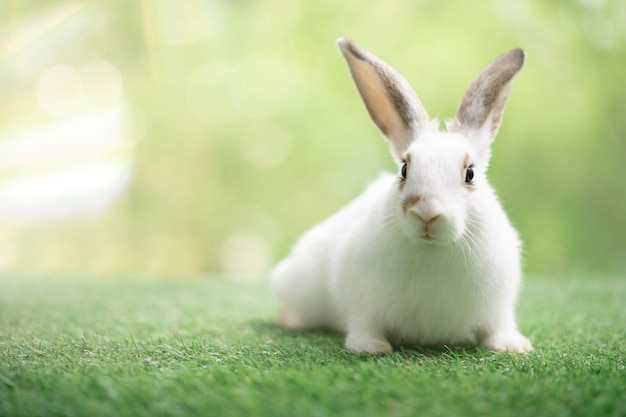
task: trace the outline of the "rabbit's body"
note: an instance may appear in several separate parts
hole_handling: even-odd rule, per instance
[[[391,351],[391,343],[412,345],[459,344],[474,334],[481,345],[495,350],[526,351],[533,349],[530,344],[516,329],[514,310],[516,296],[521,276],[519,239],[485,177],[487,155],[464,134],[438,132],[434,123],[423,121],[418,140],[412,139],[395,154],[404,164],[401,176],[384,174],[348,205],[306,233],[294,246],[289,256],[272,271],[272,289],[288,306],[278,319],[281,324],[293,329],[325,328],[347,333],[346,346],[356,352],[382,353]],[[460,186],[458,176],[465,174],[471,168],[473,179]],[[474,169],[473,161],[485,161],[483,169]],[[371,104],[364,98],[372,115]],[[383,124],[373,115],[379,127]]]

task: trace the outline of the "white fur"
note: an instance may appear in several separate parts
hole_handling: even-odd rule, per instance
[[[498,351],[526,352],[532,350],[530,342],[517,331],[514,308],[521,277],[520,241],[484,175],[488,159],[475,140],[458,133],[443,133],[427,128],[418,134],[398,160],[409,156],[408,175],[403,184],[398,175],[383,174],[359,196],[335,214],[303,235],[294,246],[289,256],[278,264],[271,273],[272,290],[288,306],[278,319],[281,324],[292,329],[325,328],[346,333],[346,347],[352,351],[378,354],[392,351],[392,344],[413,345],[451,345],[463,343],[473,334],[481,346]],[[474,188],[464,184],[463,164],[468,155],[474,166]],[[409,196],[420,196],[419,202],[403,210],[402,203]],[[435,214],[439,217],[426,229],[418,217],[427,218]],[[423,238],[427,229],[431,239]]]

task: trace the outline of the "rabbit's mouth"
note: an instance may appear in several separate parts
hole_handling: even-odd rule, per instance
[[[421,227],[418,233],[416,233],[417,241],[422,242],[427,245],[447,246],[456,240],[456,236],[452,230],[448,230],[448,225],[442,225],[444,224],[433,227]]]
[[[438,227],[434,224],[441,216],[436,216],[428,221],[424,221],[419,215],[417,216],[420,221],[420,237],[423,239],[428,241],[435,240],[435,236],[432,230]]]

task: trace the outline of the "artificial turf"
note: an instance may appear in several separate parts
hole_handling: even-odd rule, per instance
[[[342,336],[320,332],[292,333],[274,326],[271,321],[279,306],[270,296],[264,283],[244,284],[218,278],[152,279],[131,277],[105,280],[96,278],[0,276],[0,416],[418,416],[626,416],[626,281],[620,277],[588,277],[549,279],[536,277],[526,280],[517,313],[522,331],[533,341],[537,351],[527,355],[497,354],[471,346],[400,349],[388,356],[353,355],[344,350]]]

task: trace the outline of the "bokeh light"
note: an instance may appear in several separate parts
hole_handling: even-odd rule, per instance
[[[269,243],[263,237],[248,231],[234,231],[225,241],[222,246],[220,251],[222,268],[226,274],[230,277],[237,280],[252,280],[259,279],[264,271],[269,268],[271,260],[271,255]]]
[[[231,91],[234,107],[245,115],[257,118],[265,118],[273,115],[285,105],[293,91],[292,79],[294,78],[285,64],[263,57],[251,57],[239,62],[235,69],[234,78],[231,82]]]
[[[52,115],[57,116],[65,116],[70,115],[75,112],[82,103],[83,99],[82,88],[78,72],[72,67],[64,65],[55,65],[44,72],[39,78],[37,85],[37,98],[39,103],[43,110]]]
[[[0,141],[0,216],[15,218],[33,218],[68,215],[103,207],[122,190],[129,180],[133,161],[133,144],[125,135],[129,128],[129,112],[121,106],[94,113],[83,114],[77,117],[21,131],[14,136]]]
[[[80,76],[82,87],[86,94],[86,98],[93,107],[105,103],[119,103],[123,98],[123,82],[121,74],[118,68],[112,62],[102,59],[96,59],[85,64],[80,70]]]
[[[273,124],[269,122],[253,122],[242,132],[240,155],[242,160],[252,167],[261,170],[270,170],[276,168],[285,161],[289,154],[292,140],[289,132],[277,124]]]

